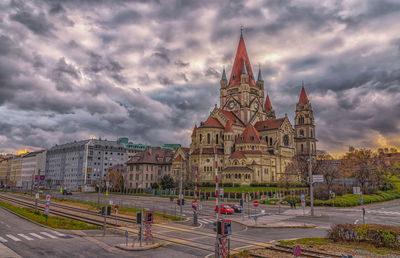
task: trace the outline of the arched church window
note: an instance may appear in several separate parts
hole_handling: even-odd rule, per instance
[[[272,138],[270,138],[269,141],[270,141],[270,145],[272,145]]]
[[[220,135],[216,134],[216,144],[218,144],[219,136]]]
[[[313,132],[311,128],[310,132],[310,136],[312,139],[313,135]]]
[[[251,140],[254,141],[255,137],[253,136],[251,136]]]
[[[288,135],[284,135],[283,140],[283,142],[285,146],[289,146],[289,136]]]
[[[268,136],[265,136],[265,141],[268,145]]]
[[[252,146],[252,150],[254,150],[254,146]]]
[[[304,135],[304,130],[301,129],[299,132],[299,135],[303,137]]]
[[[202,134],[200,134],[200,142],[202,142]]]
[[[207,144],[210,144],[211,138],[209,132],[207,135]]]
[[[301,145],[301,153],[305,152],[304,151],[304,148],[302,143]]]

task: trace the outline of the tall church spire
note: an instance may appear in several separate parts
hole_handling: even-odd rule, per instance
[[[276,118],[275,113],[275,112],[272,107],[268,93],[267,94],[267,95],[264,106],[265,106],[266,118],[269,119],[274,119]]]
[[[259,65],[258,77],[257,81],[263,81],[263,80],[260,67]]]
[[[256,85],[255,81],[254,80],[254,76],[251,68],[251,64],[248,56],[245,44],[243,35],[242,34],[242,28],[241,31],[241,35],[238,46],[232,70],[230,77],[229,85],[241,84],[240,83],[240,74],[241,76],[243,70],[246,70],[248,75],[249,75],[249,84],[252,85]]]
[[[304,87],[303,85],[301,92],[299,100],[298,105],[304,105],[309,103],[309,102],[306,92],[304,88]]]
[[[226,78],[225,65],[223,69],[222,78],[221,79],[226,81]]]
[[[243,61],[242,75],[243,74],[247,74],[247,71],[245,61]]]

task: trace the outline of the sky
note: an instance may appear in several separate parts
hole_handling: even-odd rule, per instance
[[[254,71],[261,67],[265,87],[278,118],[287,114],[292,122],[303,81],[314,111],[318,148],[334,154],[345,152],[350,145],[361,148],[400,147],[400,2],[386,0],[322,1],[284,0],[214,1],[182,1],[65,0],[9,1],[0,1],[0,152],[15,152],[20,149],[39,149],[76,140],[98,137],[114,140],[121,136],[128,137],[136,143],[159,145],[166,143],[179,143],[189,147],[192,128],[206,119],[219,100],[219,82],[224,65],[230,74],[242,26],[248,54]]]

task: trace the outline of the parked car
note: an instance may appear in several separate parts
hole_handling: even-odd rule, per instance
[[[67,189],[64,189],[63,191],[63,195],[72,195],[72,194],[71,190]]]
[[[234,213],[234,209],[229,206],[229,205],[222,204],[220,205],[219,206],[219,213],[222,214],[232,214]],[[218,208],[215,208],[215,212],[217,209]]]
[[[233,211],[236,213],[242,213],[242,208],[239,204],[231,203],[226,204],[235,210]]]

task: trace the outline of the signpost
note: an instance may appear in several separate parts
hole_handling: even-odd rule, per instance
[[[117,225],[117,221],[118,209],[118,205],[115,205],[114,209],[115,215],[115,221]]]
[[[47,223],[48,215],[50,211],[50,200],[51,196],[50,195],[46,195],[45,209],[44,213],[46,216],[46,225]]]
[[[35,196],[35,212],[37,212],[37,204],[39,197],[39,193],[36,193]]]
[[[365,210],[363,206],[363,195],[361,190],[360,192],[360,199],[362,214],[363,220],[363,224],[365,224]]]
[[[253,203],[254,208],[255,207],[258,207],[259,205],[258,201],[255,200]]]
[[[129,234],[127,230],[125,231],[126,243],[126,247],[128,244],[128,238]]]
[[[324,181],[324,176],[322,175],[312,175],[313,183],[323,183]]]
[[[300,195],[301,199],[301,202],[303,210],[303,216],[305,219],[305,195],[303,194]],[[305,225],[305,222],[304,223]]]

